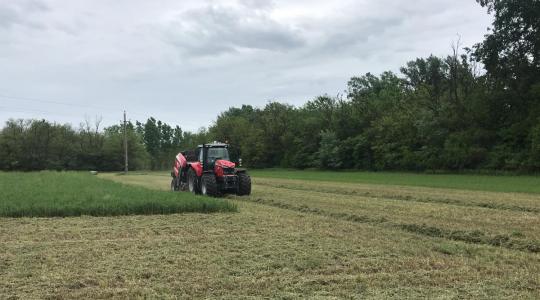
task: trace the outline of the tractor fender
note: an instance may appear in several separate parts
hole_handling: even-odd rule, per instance
[[[199,162],[196,162],[192,163],[188,163],[189,167],[193,168],[197,176],[197,177],[201,177],[203,172],[202,164]]]

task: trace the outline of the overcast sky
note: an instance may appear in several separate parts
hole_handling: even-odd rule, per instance
[[[247,104],[263,107],[270,99],[300,105],[320,94],[334,95],[344,92],[348,78],[370,72],[377,74],[386,70],[398,71],[407,61],[432,54],[442,56],[449,53],[451,44],[460,36],[463,46],[470,46],[482,40],[492,19],[474,0],[358,0],[354,1],[290,0],[265,1],[259,0],[224,1],[134,0],[0,0],[0,121],[3,125],[8,118],[42,118],[62,123],[72,123],[75,127],[86,118],[102,117],[104,126],[121,120],[123,108],[127,110],[130,120],[145,120],[149,115],[188,130],[210,125],[219,113],[232,106]]]

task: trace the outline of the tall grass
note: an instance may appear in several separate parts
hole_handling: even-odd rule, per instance
[[[226,200],[197,196],[187,193],[171,192],[151,190],[142,187],[130,186],[96,177],[85,173],[71,172],[38,172],[32,173],[10,172],[0,172],[0,216],[7,217],[50,217],[57,216],[61,217],[86,215],[95,216],[108,216],[146,214],[167,214],[191,212],[199,212],[203,213],[237,211],[236,206]]]
[[[306,170],[272,169],[262,169],[260,170],[250,170],[250,174],[255,177],[306,180],[361,183],[372,184],[395,185],[458,189],[503,192],[540,193],[540,176],[487,175],[469,174],[425,174],[419,173],[385,172],[347,171],[328,171]]]

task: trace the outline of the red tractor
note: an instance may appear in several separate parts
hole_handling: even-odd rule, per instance
[[[250,195],[251,191],[251,180],[245,169],[236,168],[236,164],[230,161],[228,148],[228,144],[213,142],[215,143],[199,145],[197,149],[193,151],[184,151],[177,154],[171,175],[172,176],[171,187],[171,191],[183,191],[188,190],[196,194],[201,194],[216,197],[229,193],[240,195]]]

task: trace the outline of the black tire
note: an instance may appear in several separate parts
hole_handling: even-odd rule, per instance
[[[198,179],[196,174],[194,170],[190,168],[188,172],[188,187],[189,191],[195,194],[199,194],[200,192],[200,188],[198,183]]]
[[[238,191],[237,195],[242,196],[251,194],[251,181],[250,177],[247,173],[243,172],[242,173],[238,173]]]
[[[173,178],[171,182],[171,191],[173,191],[174,192],[179,190],[178,186],[176,182],[177,182],[177,178]]]
[[[180,182],[179,189],[181,191],[186,191],[188,190],[188,186],[186,182]]]
[[[179,172],[178,183],[178,190],[181,191],[188,191],[187,172],[185,168],[181,168]]]
[[[201,192],[204,196],[205,195],[213,197],[217,197],[220,196],[216,179],[214,174],[203,174],[202,178],[201,179]]]

